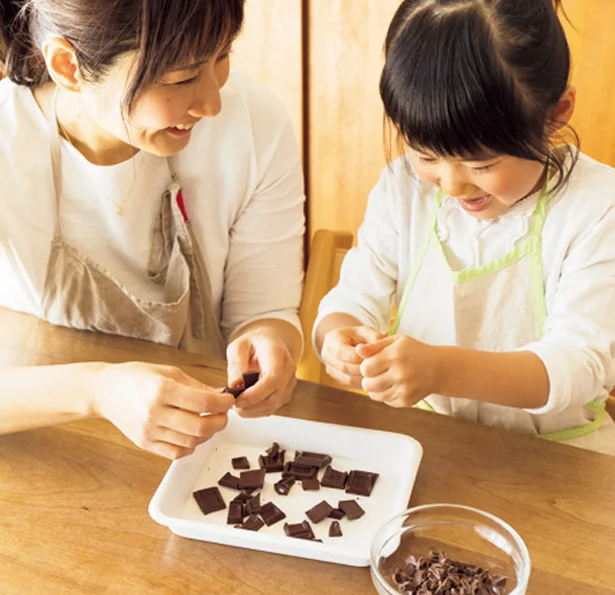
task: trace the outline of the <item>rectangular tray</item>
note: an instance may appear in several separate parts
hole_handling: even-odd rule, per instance
[[[194,539],[353,566],[369,566],[370,544],[377,529],[390,517],[406,510],[422,455],[422,448],[419,442],[405,435],[277,416],[245,420],[231,412],[228,427],[189,456],[172,463],[150,503],[149,512],[152,518],[178,535]],[[227,509],[203,516],[191,493],[202,488],[218,486],[227,505],[238,492],[218,485],[218,480],[228,471],[238,476],[240,472],[232,469],[231,458],[247,455],[252,469],[258,468],[258,456],[271,446],[274,440],[286,451],[286,461],[293,460],[295,449],[329,454],[333,457],[332,468],[342,471],[361,470],[380,473],[370,498],[348,494],[341,490],[321,487],[320,491],[304,491],[299,481],[295,484],[288,496],[277,495],[272,486],[281,478],[281,473],[267,473],[260,503],[272,501],[286,514],[286,519],[256,532],[239,529],[226,524]],[[323,539],[323,543],[288,537],[283,532],[284,522],[299,523],[308,519],[304,512],[325,499],[335,508],[339,501],[355,498],[366,512],[362,518],[352,521],[345,518],[340,521],[343,536],[334,538],[327,536],[331,518],[316,524],[310,523],[317,538]]]

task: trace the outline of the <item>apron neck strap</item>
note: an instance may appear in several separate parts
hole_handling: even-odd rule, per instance
[[[56,87],[53,96],[48,121],[48,130],[50,143],[51,163],[54,193],[54,208],[55,222],[54,239],[61,239],[60,207],[62,192],[61,144],[57,116],[57,103],[59,91],[59,87]]]

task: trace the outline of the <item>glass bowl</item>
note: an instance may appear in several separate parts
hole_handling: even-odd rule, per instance
[[[471,507],[448,504],[434,504],[412,508],[388,520],[376,533],[371,546],[370,562],[372,581],[379,595],[392,595],[400,593],[393,579],[393,574],[401,567],[405,567],[405,560],[410,556],[418,557],[426,556],[432,551],[444,551],[449,559],[478,566],[484,569],[507,577],[505,594],[510,595],[525,595],[532,565],[526,545],[516,531],[502,520],[490,514]]]

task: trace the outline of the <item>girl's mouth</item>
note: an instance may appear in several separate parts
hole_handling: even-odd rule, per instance
[[[489,195],[486,195],[481,197],[470,199],[457,199],[462,208],[468,212],[479,212],[485,210],[491,204],[493,196]]]

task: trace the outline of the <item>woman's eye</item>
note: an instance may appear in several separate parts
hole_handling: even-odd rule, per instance
[[[185,80],[179,81],[174,83],[174,85],[180,86],[184,85],[188,85],[195,82],[196,81],[198,77],[196,76],[193,77]]]
[[[229,50],[221,54],[217,57],[217,62],[221,62],[230,57],[231,53],[232,53],[231,50]]]
[[[418,156],[418,160],[423,163],[430,164],[432,164],[436,162],[436,160],[435,159],[421,156]]]

